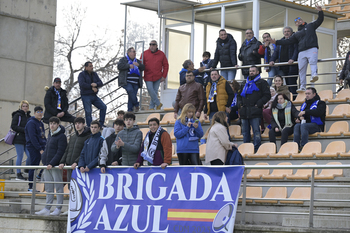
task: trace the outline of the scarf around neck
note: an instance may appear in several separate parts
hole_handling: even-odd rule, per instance
[[[160,139],[160,133],[162,129],[162,128],[160,125],[156,132],[151,143],[151,145],[149,145],[149,138],[150,130],[147,134],[144,140],[144,149],[142,153],[141,151],[141,156],[147,161],[152,164],[153,164],[154,155],[156,151],[156,149]]]
[[[252,94],[254,90],[255,91],[259,91],[259,89],[256,85],[255,82],[256,82],[261,78],[260,74],[258,75],[254,78],[255,79],[249,81],[249,75],[247,78],[246,83],[242,91],[241,95],[242,97],[246,97],[246,94]]]
[[[275,121],[278,126],[280,131],[281,131],[285,128],[287,127],[291,127],[293,125],[291,115],[291,106],[292,106],[290,101],[284,100],[286,101],[282,104],[277,104],[276,108],[272,109],[272,113]],[[278,109],[284,109],[285,119],[285,124],[283,129],[281,127],[280,123],[278,119]]]
[[[213,82],[211,87],[208,99],[209,100],[207,101],[211,103],[214,102],[214,96],[217,95],[217,82],[220,80],[216,80],[218,81]]]
[[[58,98],[57,105],[57,109],[62,110],[61,103],[61,98],[60,93],[56,88],[55,90],[56,94]]]
[[[195,141],[199,139],[200,138],[196,136],[194,130],[195,132],[195,129],[192,123],[191,126],[188,132],[189,134],[189,141]],[[188,122],[194,123],[194,122],[193,118],[187,118],[186,116],[185,120],[186,126]]]
[[[130,74],[131,76],[131,74],[135,74],[139,76],[140,76],[139,68],[138,67],[134,65],[134,68],[129,68]],[[128,64],[133,64],[133,62],[137,62],[136,56],[132,61],[126,53],[126,57],[128,60]]]

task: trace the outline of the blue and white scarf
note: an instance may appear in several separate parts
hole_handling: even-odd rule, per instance
[[[237,102],[237,93],[235,93],[234,96],[231,106],[232,107],[236,106]]]
[[[310,116],[310,119],[312,123],[316,123],[318,125],[323,125],[323,123],[320,117],[318,117]],[[317,107],[319,100],[315,101],[310,107],[310,110],[317,109]],[[302,105],[300,110],[303,111],[305,110],[307,104],[306,103],[305,101]]]
[[[56,89],[55,88],[56,94],[58,97],[57,105],[57,109],[62,110],[61,103],[61,99],[60,92]]]
[[[134,65],[134,68],[130,68],[129,70],[130,76],[131,74],[135,74],[139,76],[140,76],[139,68],[138,67]],[[131,60],[126,53],[126,57],[128,60],[128,64],[133,64],[133,62],[137,62],[137,60],[135,57],[134,60]]]
[[[246,46],[248,46],[250,42],[254,39],[254,37],[248,41],[247,39],[245,40]]]
[[[153,164],[154,155],[156,151],[160,138],[160,133],[162,129],[163,128],[159,126],[159,127],[156,132],[151,143],[151,145],[149,145],[149,136],[150,130],[147,134],[144,140],[144,149],[142,153],[141,151],[141,156],[147,161],[152,164]]]
[[[210,63],[211,59],[207,59],[206,61],[207,63],[202,62],[202,65],[206,67],[206,69],[209,69],[209,67],[208,67]],[[205,71],[203,78],[204,79],[206,79],[208,77],[208,73],[206,72]]]
[[[194,130],[195,132],[195,129],[193,125],[194,121],[193,118],[186,118],[188,117],[185,118],[186,126],[188,122],[191,122],[192,123],[189,130],[189,141],[195,141],[199,139],[200,138],[196,136]]]
[[[268,57],[268,47],[265,47],[264,59],[265,63],[266,64],[270,63],[269,62]],[[273,50],[270,46],[270,50],[271,56],[276,49],[276,45],[275,44],[271,44],[273,48]]]
[[[255,82],[259,80],[261,78],[260,74],[253,79],[254,80],[249,81],[249,77],[248,75],[246,83],[241,94],[242,97],[246,97],[246,94],[252,94],[254,90],[255,91],[259,91],[259,89],[256,85]]]
[[[217,81],[215,82],[213,82],[211,87],[208,99],[208,102],[214,102],[214,96],[217,95]]]

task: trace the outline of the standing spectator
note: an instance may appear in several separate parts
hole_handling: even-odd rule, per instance
[[[174,118],[177,119],[178,113],[185,105],[185,104],[190,103],[194,105],[196,110],[195,113],[196,117],[199,118],[203,109],[203,108],[205,101],[205,97],[204,90],[202,85],[194,81],[195,77],[192,71],[187,71],[186,74],[186,84],[180,86],[178,90],[175,102],[174,113]]]
[[[89,172],[91,169],[95,168],[98,164],[98,159],[101,153],[103,153],[107,154],[108,152],[105,150],[101,150],[102,147],[104,142],[104,138],[102,137],[100,132],[101,128],[99,121],[92,121],[91,124],[90,128],[91,132],[91,136],[84,142],[84,146],[81,152],[78,164],[78,167],[81,173]]]
[[[80,92],[84,108],[87,125],[89,128],[92,120],[92,103],[96,108],[100,109],[100,117],[99,121],[101,126],[105,128],[104,124],[107,107],[103,102],[97,95],[98,91],[98,87],[102,87],[103,84],[96,72],[93,71],[93,66],[91,62],[87,62],[83,65],[85,66],[85,70],[80,73],[78,77],[78,80],[80,88]]]
[[[201,165],[201,162],[199,158],[199,147],[198,140],[203,137],[203,131],[201,125],[199,121],[195,115],[196,108],[193,104],[187,103],[183,108],[181,114],[179,118],[175,123],[174,128],[174,134],[176,138],[177,150],[177,154],[179,161],[179,165]]]
[[[276,45],[270,42],[271,37],[270,33],[265,32],[262,37],[264,44],[260,45],[258,52],[258,53],[264,57],[264,64],[269,64],[272,60],[271,58],[276,49]],[[284,74],[276,67],[265,67],[266,72],[268,72],[268,77],[270,77],[267,81],[270,86],[272,85],[272,77],[273,77],[277,74]]]
[[[227,115],[222,111],[215,113],[212,119],[210,128],[209,129],[208,137],[206,146],[206,150],[205,163],[213,165],[225,165],[226,157],[228,150],[231,150],[233,146],[238,146],[229,140],[228,128],[227,119]]]
[[[237,97],[238,93],[240,89],[240,86],[238,82],[234,80],[233,79],[230,83],[230,85],[233,91],[234,95],[234,97],[230,107],[231,109],[229,116],[229,120],[230,122],[239,118],[238,112]]]
[[[172,156],[172,144],[170,136],[163,128],[159,126],[159,119],[155,118],[151,118],[148,122],[149,127],[150,131],[146,135],[141,147],[140,154],[139,152],[138,158],[134,166],[135,169],[142,165],[144,160],[148,161],[148,165],[159,166],[164,169],[166,167],[171,164]]]
[[[243,82],[241,86],[240,95],[238,95],[238,102],[240,118],[241,118],[243,139],[244,143],[251,142],[250,128],[252,127],[254,136],[254,147],[256,152],[261,144],[261,133],[259,127],[260,120],[263,116],[262,111],[264,104],[267,103],[271,96],[268,83],[261,78],[259,70],[256,66],[251,66],[249,70],[250,75],[245,82]]]
[[[140,60],[136,59],[136,50],[132,47],[127,50],[126,56],[121,59],[118,63],[119,76],[118,81],[118,85],[123,87],[127,91],[128,97],[128,112],[134,112],[132,111],[139,112],[139,103],[137,99],[137,93],[139,88],[142,88],[142,78],[141,74],[145,67]]]
[[[276,136],[281,136],[281,145],[287,142],[288,136],[293,134],[294,124],[295,126],[296,121],[294,120],[298,118],[299,112],[293,104],[285,94],[279,93],[275,99],[272,104],[271,130],[269,132],[269,138],[270,142],[276,143]]]
[[[195,81],[203,85],[205,83],[200,75],[206,68],[206,66],[203,66],[197,69],[194,69],[194,63],[190,60],[185,60],[182,66],[183,66],[182,70],[179,72],[180,78],[180,86],[186,83],[186,72],[188,71],[192,71],[194,76],[195,76]]]
[[[294,33],[292,36],[287,39],[283,40],[269,40],[277,45],[287,45],[291,44],[298,43],[298,49],[299,53],[298,58],[298,62],[300,82],[300,87],[296,92],[304,92],[306,89],[306,78],[307,64],[310,64],[311,73],[311,77],[310,82],[313,83],[318,80],[317,68],[318,54],[318,42],[317,37],[316,30],[322,23],[324,19],[324,15],[321,6],[317,6],[316,9],[318,12],[318,17],[315,21],[308,24],[299,17],[295,18],[295,23],[298,28],[298,32]]]
[[[348,87],[350,86],[350,51],[346,54],[345,59],[345,61],[341,72],[339,78],[340,84],[343,85],[343,81],[346,89]],[[344,81],[345,79],[346,81],[345,83]]]
[[[46,144],[45,130],[44,125],[41,120],[42,120],[43,116],[43,108],[37,105],[34,109],[34,116],[31,117],[27,122],[25,129],[26,146],[30,155],[30,159],[31,161],[30,165],[39,165],[41,158],[41,154],[44,152]],[[29,176],[28,180],[30,181],[28,191],[31,192],[33,191],[33,182],[32,184],[34,173],[34,169],[30,169],[29,172]]]
[[[24,100],[23,99],[20,103],[19,108],[18,110],[13,112],[12,115],[11,129],[15,131],[17,133],[13,141],[13,143],[15,147],[17,155],[16,166],[21,166],[22,164],[23,156],[24,152],[26,153],[27,157],[26,161],[26,165],[30,165],[31,161],[30,159],[30,155],[26,145],[25,131],[25,127],[30,117],[29,105],[28,101]],[[21,169],[17,169],[16,180],[26,180],[23,176],[21,172]]]
[[[276,49],[273,54],[270,61],[269,66],[273,66],[276,60],[277,63],[284,62],[288,62],[288,64],[292,64],[293,62],[298,60],[298,43],[293,43],[295,44],[283,45],[277,45]],[[296,89],[297,91],[297,84],[298,66],[296,65],[286,65],[284,66],[277,66],[276,69],[278,69],[282,71],[283,72],[282,76],[289,76],[294,75],[297,77],[288,77],[286,80],[286,84],[289,85],[294,85],[289,87],[290,92],[294,93],[292,94],[297,94]],[[287,26],[283,28],[283,33],[284,37],[280,39],[283,40],[287,39],[293,35],[293,30],[291,27]],[[288,94],[287,97],[289,97]]]
[[[237,64],[237,45],[235,40],[231,34],[227,33],[225,29],[221,29],[219,32],[219,37],[216,42],[216,48],[213,66],[211,67],[216,68],[218,63],[219,61],[221,65],[221,68],[228,67],[238,67]],[[236,75],[236,69],[230,69],[228,70],[221,70],[221,74],[226,80],[231,81],[229,80],[234,80]]]
[[[52,169],[53,167],[58,166],[61,159],[66,149],[67,145],[67,139],[65,135],[65,128],[59,124],[60,122],[59,118],[54,116],[49,119],[49,123],[50,129],[48,137],[47,144],[45,150],[42,154],[42,164],[48,168],[44,170],[43,174],[45,182],[63,182],[62,170],[58,169]],[[63,201],[63,184],[61,183],[51,184],[53,183],[45,183],[45,190],[48,194],[46,196],[46,206],[40,211],[34,213],[37,215],[42,215],[46,216],[49,215],[56,216],[60,215],[62,207]],[[54,195],[54,186],[57,193],[61,194],[56,194],[57,198],[57,206],[55,210],[50,214],[51,204],[53,203]]]
[[[117,113],[117,119],[119,119],[123,121],[125,113],[123,110],[119,110]]]
[[[135,115],[131,112],[127,112],[124,116],[124,122],[125,126],[124,130],[120,131],[117,136],[114,143],[111,148],[111,152],[119,152],[119,150],[122,150],[122,166],[132,166],[136,163],[141,146],[142,140],[142,133],[137,125],[134,125],[135,121]]]
[[[123,130],[124,126],[124,121],[120,119],[116,119],[113,123],[113,127],[115,131],[115,132],[108,136],[104,142],[104,143],[103,147],[107,147],[108,153],[109,154],[101,154],[102,157],[100,157],[99,165],[101,168],[101,172],[105,174],[105,167],[110,165],[115,166],[121,165],[122,163],[122,149],[117,152],[112,152],[111,148],[115,141],[116,137],[119,132]]]
[[[260,45],[263,45],[254,37],[254,33],[251,29],[247,29],[245,33],[245,37],[246,39],[243,43],[240,49],[240,51],[238,57],[242,62],[242,66],[258,64],[261,64],[261,56],[258,52]],[[246,68],[241,70],[245,80],[249,75],[249,68]],[[259,74],[261,72],[260,68],[259,70]]]
[[[43,122],[47,124],[49,123],[49,119],[53,116],[59,117],[61,121],[69,122],[73,123],[75,118],[75,117],[68,113],[68,106],[69,108],[67,94],[66,90],[62,89],[61,86],[61,79],[59,78],[55,78],[53,84],[46,92],[44,100],[45,107],[45,111],[44,115]]]
[[[220,77],[219,71],[215,70],[211,70],[211,79],[206,88],[206,100],[207,104],[205,104],[204,109],[204,114],[205,119],[207,119],[209,114],[209,119],[211,120],[214,114],[219,111],[223,111],[229,114],[231,110],[230,108],[234,97],[234,93],[230,85],[226,80],[226,79],[221,76]]]
[[[211,56],[210,52],[206,51],[205,51],[202,56],[203,60],[200,63],[200,67],[206,66],[205,67],[205,69],[210,69],[213,65],[213,63],[214,61],[210,59]],[[210,71],[208,71],[200,74],[203,80],[203,84],[204,88],[205,88],[210,79]]]
[[[312,87],[308,87],[305,92],[305,97],[306,95],[305,101],[302,105],[300,111],[298,115],[302,121],[302,122],[295,125],[294,130],[294,142],[297,142],[301,151],[302,147],[308,142],[308,138],[309,134],[313,134],[317,132],[323,132],[325,124],[326,106],[326,102],[322,101],[317,93],[316,89]]]
[[[59,168],[62,169],[66,165],[70,166],[74,170],[78,164],[82,149],[83,149],[85,141],[91,136],[91,132],[90,128],[85,126],[85,119],[81,117],[77,117],[74,121],[75,131],[75,133],[70,137],[68,145],[63,156],[60,161]],[[67,172],[67,180],[70,181],[72,170],[68,169]]]
[[[275,83],[274,88],[275,90],[278,94],[281,93],[285,95],[289,98],[290,97],[290,93],[288,87],[289,86],[284,85],[283,77],[282,76],[277,74],[274,79],[274,85]]]
[[[149,109],[153,111],[155,109],[160,110],[163,105],[158,98],[158,91],[160,84],[160,82],[164,82],[167,76],[168,70],[169,68],[168,61],[164,53],[158,49],[157,41],[152,40],[149,45],[150,46],[148,50],[144,51],[143,63],[145,66],[144,74],[144,78],[147,88],[149,94],[151,98]]]

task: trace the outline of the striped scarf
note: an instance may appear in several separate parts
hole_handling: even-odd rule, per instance
[[[281,132],[284,128],[289,127],[290,127],[293,125],[291,115],[291,102],[286,100],[285,101],[283,104],[277,104],[276,108],[272,109],[272,112],[274,119],[280,130]],[[284,109],[285,117],[285,125],[283,129],[281,127],[280,123],[278,119],[278,109]]]

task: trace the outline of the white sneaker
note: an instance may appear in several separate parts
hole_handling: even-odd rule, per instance
[[[66,216],[68,215],[68,211],[66,211],[61,214],[61,215]]]
[[[312,76],[310,80],[311,83],[313,83],[317,81],[319,79],[317,75],[313,76]]]
[[[306,90],[306,88],[304,87],[301,87],[295,92],[299,93],[307,91]]]
[[[50,210],[49,210],[45,208],[37,212],[35,212],[36,215],[47,216],[51,215],[50,214]]]
[[[52,216],[59,216],[61,212],[61,209],[56,208],[52,213],[49,214]]]

